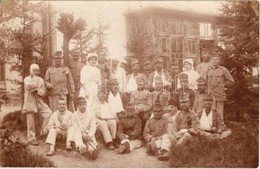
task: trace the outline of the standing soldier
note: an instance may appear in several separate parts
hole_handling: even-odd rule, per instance
[[[197,67],[196,71],[199,73],[200,77],[204,77],[204,75],[207,69],[211,64],[212,63],[208,60],[210,59],[209,56],[209,50],[204,49],[202,52],[202,61]]]
[[[150,60],[145,60],[143,64],[143,73],[147,78],[148,80],[149,75],[151,72],[151,64]]]
[[[157,57],[159,58],[156,58],[155,62],[155,66],[156,70],[155,70],[149,74],[148,80],[150,84],[151,89],[154,89],[155,87],[155,78],[158,76],[160,76],[163,81],[164,88],[165,86],[169,86],[171,85],[170,82],[170,75],[168,71],[163,68],[163,58],[161,57]]]
[[[208,90],[212,93],[215,98],[216,101],[215,106],[219,111],[221,115],[222,118],[224,118],[223,113],[224,115],[224,102],[227,100],[226,95],[225,88],[229,88],[233,86],[235,83],[235,82],[229,71],[224,67],[219,65],[220,61],[219,56],[215,55],[214,54],[211,58],[211,66],[209,66],[205,74],[205,78],[208,84]]]
[[[70,69],[72,76],[72,77],[74,81],[75,89],[74,101],[75,103],[77,96],[78,98],[80,86],[80,73],[81,69],[84,65],[80,60],[79,62],[80,55],[80,51],[75,49],[73,50],[72,51],[72,59],[70,61]]]
[[[111,70],[109,64],[108,65],[106,57],[104,53],[100,53],[98,57],[98,67],[100,70],[101,76],[101,80],[102,84],[106,84],[106,86],[108,82],[111,78]]]
[[[138,76],[139,72],[139,63],[137,59],[133,59],[131,62],[131,66],[132,74],[128,75],[127,77],[127,81],[126,81],[127,83],[126,92],[129,94],[137,89],[136,78]]]
[[[54,66],[50,67],[46,72],[45,79],[45,85],[48,91],[49,103],[51,110],[54,111],[58,110],[57,105],[58,107],[58,101],[60,96],[65,96],[67,97],[69,101],[67,102],[72,103],[70,102],[74,97],[74,93],[75,91],[73,79],[70,71],[68,67],[63,66],[63,55],[61,51],[57,51],[54,56]]]
[[[27,125],[27,132],[28,140],[29,144],[36,145],[34,146],[38,145],[38,141],[36,140],[35,121],[35,116],[38,112],[43,118],[42,131],[41,135],[47,134],[47,126],[52,112],[48,106],[44,103],[42,97],[46,94],[46,90],[45,88],[43,79],[38,76],[39,72],[39,66],[36,64],[32,64],[30,67],[30,75],[25,78],[24,81],[24,102],[22,112],[26,113]]]

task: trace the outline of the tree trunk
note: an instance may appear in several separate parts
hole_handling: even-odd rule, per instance
[[[64,34],[63,37],[63,49],[64,63],[65,66],[69,67],[69,46],[70,38],[68,36]]]

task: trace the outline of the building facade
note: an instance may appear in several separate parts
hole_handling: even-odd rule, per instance
[[[214,16],[212,15],[200,14],[192,12],[155,7],[143,8],[145,9],[129,12],[125,14],[126,26],[127,45],[132,42],[128,41],[129,37],[132,37],[138,35],[143,35],[145,37],[142,43],[144,43],[144,55],[147,56],[154,56],[152,57],[164,56],[164,61],[165,66],[169,69],[174,69],[178,72],[182,71],[182,62],[184,58],[191,58],[194,60],[195,66],[200,62],[201,54],[201,50],[205,45],[210,44],[214,44],[217,39],[217,31],[214,27]],[[133,55],[129,51],[128,52],[129,55]]]

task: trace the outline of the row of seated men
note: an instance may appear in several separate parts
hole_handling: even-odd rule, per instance
[[[120,111],[116,113],[112,110],[124,105],[114,97],[114,104],[109,104],[113,101],[104,90],[100,89],[97,95],[97,100],[91,111],[88,112],[86,108],[87,104],[86,99],[81,97],[77,99],[77,112],[71,113],[66,110],[66,100],[59,100],[58,111],[53,113],[49,121],[49,133],[47,137],[46,143],[50,144],[50,150],[46,155],[53,155],[55,151],[55,142],[57,134],[67,135],[66,146],[66,150],[72,150],[71,142],[75,142],[76,147],[79,152],[83,154],[88,154],[91,159],[97,158],[97,142],[95,138],[95,132],[98,131],[102,133],[107,148],[113,150],[119,145],[118,153],[129,153],[130,151],[140,147],[145,143],[147,148],[147,154],[158,156],[158,160],[168,160],[170,147],[173,145],[179,146],[183,146],[190,142],[197,134],[211,138],[225,138],[230,134],[230,130],[227,129],[221,116],[217,110],[212,108],[214,100],[213,95],[205,92],[201,100],[198,100],[196,104],[202,105],[202,108],[191,106],[193,101],[190,98],[190,93],[184,90],[188,88],[181,88],[180,94],[176,93],[172,98],[170,94],[166,97],[168,91],[162,91],[163,95],[153,98],[149,91],[143,90],[145,81],[145,77],[141,75],[137,79],[138,90],[131,94],[129,104],[125,107],[126,111]],[[111,95],[118,96],[118,84],[115,79],[112,83]],[[177,99],[177,114],[174,104],[170,105],[172,100]],[[198,79],[198,84],[206,85],[204,79]],[[155,83],[157,87],[161,85],[162,81],[158,78]],[[179,78],[186,80],[185,76]],[[196,112],[190,110],[193,108]],[[186,86],[184,82],[182,86]],[[200,91],[200,86],[197,90]]]

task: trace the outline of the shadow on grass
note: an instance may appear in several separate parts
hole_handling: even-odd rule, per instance
[[[258,156],[259,158],[258,149],[259,142],[258,135],[258,130],[254,131],[250,126],[245,123],[230,123],[230,127],[234,133],[231,136],[223,140],[213,140],[209,141],[204,138],[199,137],[195,139],[193,143],[188,146],[184,147],[171,147],[171,167],[193,167],[197,168],[212,167],[225,168],[229,167],[236,168],[258,168]]]

